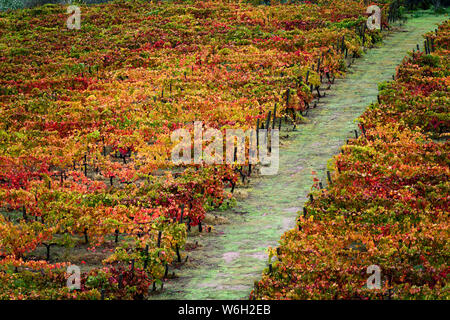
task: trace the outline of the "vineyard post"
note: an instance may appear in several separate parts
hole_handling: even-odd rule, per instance
[[[89,242],[87,230],[87,228],[85,228],[83,233],[84,235],[85,240],[85,244],[88,244]]]
[[[83,162],[84,170],[84,174],[87,178],[87,156],[85,153],[84,158],[84,164]]]
[[[289,104],[290,92],[289,87],[286,91],[286,108],[288,108]]]
[[[106,149],[104,137],[102,137],[103,151],[103,156],[106,156]]]
[[[269,112],[267,116],[266,123],[265,127],[267,131],[266,130],[266,134],[267,136],[267,132],[270,126],[270,122],[271,116],[272,111],[270,109]]]
[[[145,248],[144,255],[145,253],[144,264],[144,271],[147,268],[148,262],[149,249],[149,245],[147,244]]]
[[[269,124],[270,126],[271,112],[272,112],[270,109],[266,120],[266,126],[265,124],[266,131],[264,137],[264,143],[266,143],[268,138]]]
[[[258,149],[259,147],[259,129],[260,119],[258,118],[257,120],[256,131],[257,147]]]
[[[50,260],[50,249],[52,245],[56,245],[53,243],[48,243],[50,244],[42,243],[46,248],[46,261],[49,262]]]
[[[160,231],[158,232],[157,247],[159,248],[161,247],[161,243],[162,231]]]
[[[276,129],[275,128],[276,116],[277,106],[277,105],[276,102],[274,106],[273,117],[272,130]]]
[[[364,22],[363,26],[363,30],[362,43],[363,48],[364,50],[365,41],[365,37],[366,25]]]
[[[179,249],[179,246],[177,242],[176,247],[177,260],[180,264],[181,262],[181,257]]]

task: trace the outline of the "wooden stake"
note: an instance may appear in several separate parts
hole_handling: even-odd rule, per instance
[[[259,145],[259,129],[260,119],[258,118],[257,120],[256,131],[257,147],[258,149]]]
[[[272,130],[276,129],[275,128],[276,116],[277,106],[277,105],[276,102],[274,106],[273,117]],[[270,119],[269,120],[270,122]]]
[[[144,261],[144,271],[147,267],[148,263],[148,257],[149,245],[147,244],[144,250],[145,250],[144,252],[145,256]]]
[[[160,231],[158,232],[157,247],[159,248],[161,247],[161,243],[162,231]]]
[[[85,243],[86,244],[90,243],[89,242],[87,231],[87,227],[84,231]]]
[[[179,246],[180,245],[176,244],[176,248],[177,260],[180,264],[181,262],[181,256],[179,250]]]

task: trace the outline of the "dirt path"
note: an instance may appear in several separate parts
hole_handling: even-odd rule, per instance
[[[236,208],[219,214],[229,219],[229,223],[216,226],[214,232],[192,237],[202,246],[189,253],[190,262],[180,270],[176,271],[178,278],[166,282],[163,293],[153,297],[157,299],[247,299],[255,281],[259,279],[268,262],[266,251],[268,246],[277,246],[278,241],[283,232],[293,227],[299,210],[301,210],[313,183],[310,171],[315,170],[324,183],[327,162],[349,138],[354,136],[353,130],[358,127],[353,120],[360,115],[371,102],[375,101],[378,93],[377,83],[392,79],[395,69],[409,50],[413,49],[418,44],[423,47],[423,34],[436,28],[437,24],[447,18],[427,15],[411,19],[402,27],[403,31],[389,35],[380,48],[372,49],[362,58],[357,60],[343,80],[337,80],[331,91],[327,91],[327,97],[320,100],[320,107],[310,111],[307,117],[309,123],[298,126],[296,132],[289,132],[290,142],[286,147],[280,149],[280,169],[278,175],[265,177],[247,189],[248,197],[238,202]]]

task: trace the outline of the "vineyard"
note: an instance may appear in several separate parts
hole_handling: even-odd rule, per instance
[[[81,6],[81,29],[67,29],[67,6],[54,4],[0,12],[0,299],[146,299],[163,291],[166,280],[183,271],[190,250],[189,235],[215,232],[206,217],[209,212],[226,210],[235,204],[235,190],[249,184],[250,177],[259,177],[262,164],[237,163],[235,151],[233,164],[175,163],[171,159],[174,143],[171,133],[181,128],[194,137],[195,123],[201,120],[203,129],[270,130],[299,127],[334,83],[343,76],[354,61],[382,40],[382,31],[390,30],[393,22],[401,19],[402,9],[397,1],[374,1],[382,10],[381,30],[367,29],[366,1],[270,1],[170,1],[118,0],[106,3]],[[285,234],[278,249],[271,249],[270,257],[277,257],[250,296],[259,299],[376,298],[385,295],[394,298],[447,298],[448,218],[448,110],[449,22],[426,36],[426,52],[413,52],[399,68],[394,82],[380,84],[379,102],[370,106],[360,120],[363,135],[344,146],[336,159],[329,189],[318,187],[298,221],[298,228]],[[365,268],[371,264],[379,265],[388,277],[379,291],[364,290]],[[81,267],[80,287],[74,291],[66,285],[72,265]]]

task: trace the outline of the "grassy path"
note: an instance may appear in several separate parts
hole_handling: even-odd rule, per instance
[[[443,21],[447,17],[426,15],[411,19],[397,32],[388,36],[381,47],[371,50],[363,57],[357,60],[344,79],[338,80],[326,97],[321,99],[319,107],[309,112],[307,117],[308,123],[298,126],[296,132],[289,132],[290,139],[288,145],[280,149],[280,167],[278,175],[265,177],[253,184],[246,198],[238,202],[236,207],[220,214],[228,219],[228,223],[216,226],[212,233],[194,236],[193,240],[198,241],[201,246],[195,250],[188,253],[190,257],[188,264],[177,272],[178,278],[166,282],[163,294],[154,296],[157,299],[247,299],[255,281],[259,278],[268,261],[266,250],[268,246],[275,246],[283,232],[293,227],[299,210],[301,210],[313,183],[311,171],[315,170],[324,183],[327,162],[349,138],[354,136],[353,130],[358,126],[352,121],[361,114],[369,104],[376,100],[379,82],[392,79],[395,69],[409,50],[413,50],[418,42],[423,47],[423,34],[434,29],[439,22]]]

